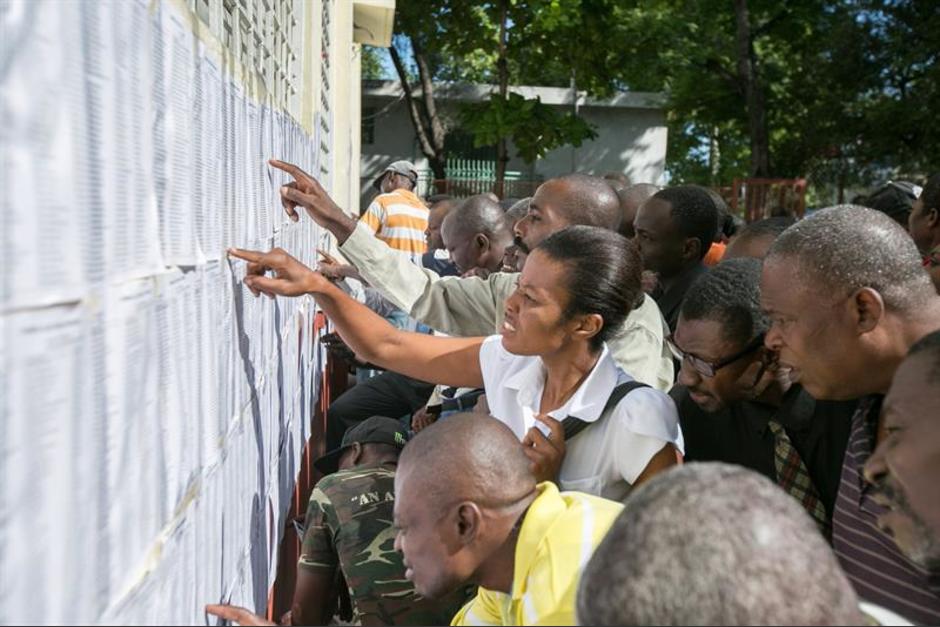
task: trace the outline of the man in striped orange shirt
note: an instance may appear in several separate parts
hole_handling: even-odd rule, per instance
[[[372,185],[381,192],[361,216],[360,221],[369,227],[377,237],[394,250],[398,251],[420,266],[421,256],[427,251],[425,235],[428,224],[429,210],[414,192],[418,177],[416,167],[410,162],[402,160],[391,163],[375,181]]]

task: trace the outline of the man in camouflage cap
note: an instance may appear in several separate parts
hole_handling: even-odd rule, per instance
[[[340,446],[314,462],[318,470],[328,474],[316,485],[310,499],[306,516],[306,526],[291,613],[284,617],[283,624],[324,625],[330,623],[341,582],[345,579],[352,605],[352,623],[365,625],[421,625],[448,624],[467,596],[459,593],[433,602],[416,595],[413,584],[406,580],[402,557],[394,548],[395,531],[393,527],[394,479],[399,455],[407,440],[407,432],[401,423],[390,418],[374,416],[347,431]],[[208,613],[242,624],[271,624],[247,610],[230,606],[207,606]]]

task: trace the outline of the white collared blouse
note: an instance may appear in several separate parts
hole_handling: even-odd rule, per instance
[[[567,452],[560,471],[558,484],[563,491],[578,491],[620,501],[627,496],[633,483],[656,453],[668,442],[683,453],[684,445],[675,405],[668,395],[652,388],[635,389],[628,394],[599,421],[610,394],[618,384],[634,380],[616,365],[606,345],[597,363],[582,384],[564,405],[547,414],[559,421],[570,415],[594,424],[567,442]],[[508,425],[520,439],[534,426],[546,377],[544,365],[540,357],[514,355],[503,348],[501,335],[486,338],[480,349],[480,360],[487,400],[491,415]]]

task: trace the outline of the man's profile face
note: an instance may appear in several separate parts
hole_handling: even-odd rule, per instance
[[[935,380],[935,366],[925,354],[918,354],[905,360],[896,373],[882,407],[882,418],[885,436],[865,466],[865,477],[876,489],[876,501],[889,509],[877,519],[879,525],[911,560],[926,568],[940,568],[940,503],[936,482],[940,474],[940,423],[937,412],[940,407],[940,389]]]
[[[558,180],[550,180],[540,186],[530,202],[528,213],[516,223],[515,234],[523,243],[527,251],[531,251],[550,235],[564,229],[572,224],[561,208],[562,201],[567,189],[566,183]]]
[[[478,234],[461,233],[461,229],[457,226],[454,219],[446,219],[441,230],[444,246],[448,252],[452,261],[460,273],[464,273],[475,268],[484,266],[484,251],[480,244],[480,238]]]
[[[448,201],[442,201],[430,208],[428,219],[428,226],[425,232],[426,243],[429,251],[444,249],[444,244],[441,232],[441,228],[450,206]]]
[[[684,255],[684,239],[671,216],[672,208],[669,202],[653,196],[638,208],[634,221],[635,241],[639,248],[643,259],[644,269],[658,273],[661,278],[671,278],[680,272],[685,264]]]
[[[764,362],[763,356],[766,349],[761,346],[719,369],[712,377],[707,377],[695,369],[688,359],[683,359],[677,381],[688,389],[691,399],[704,411],[714,413],[734,403],[755,398],[763,392],[772,380],[773,374]],[[674,338],[675,345],[685,353],[710,363],[720,363],[747,349],[747,345],[731,341],[726,337],[721,323],[714,320],[689,320],[680,315]]]
[[[457,540],[454,527],[456,523],[447,511],[442,511],[442,504],[427,498],[428,494],[422,487],[425,481],[419,468],[413,471],[399,465],[395,480],[395,494],[394,513],[396,532],[395,547],[402,555],[406,569],[405,578],[412,582],[418,595],[434,600],[452,592],[468,580],[472,572],[462,572],[459,567],[461,561],[458,555],[462,547]]]
[[[861,339],[851,312],[854,302],[853,294],[834,294],[832,289],[811,276],[801,276],[798,271],[798,260],[788,257],[774,257],[764,262],[761,281],[761,306],[772,322],[764,340],[767,347],[778,354],[780,372],[788,373],[791,380],[800,383],[814,398],[822,400],[850,400],[868,394],[864,384],[868,379],[866,359],[860,348]]]

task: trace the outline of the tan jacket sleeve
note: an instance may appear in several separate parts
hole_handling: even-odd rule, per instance
[[[674,385],[674,368],[671,354],[665,342],[668,331],[659,309],[655,302],[647,295],[642,305],[631,312],[618,334],[607,343],[616,364],[637,380],[647,384],[656,389],[666,392]]]
[[[452,335],[465,337],[490,335],[497,331],[502,322],[504,302],[515,288],[517,274],[496,273],[485,279],[475,278],[441,277],[432,271],[418,266],[404,259],[375,237],[366,226],[359,224],[339,250],[347,260],[356,267],[364,279],[390,301],[419,321],[438,331]]]

